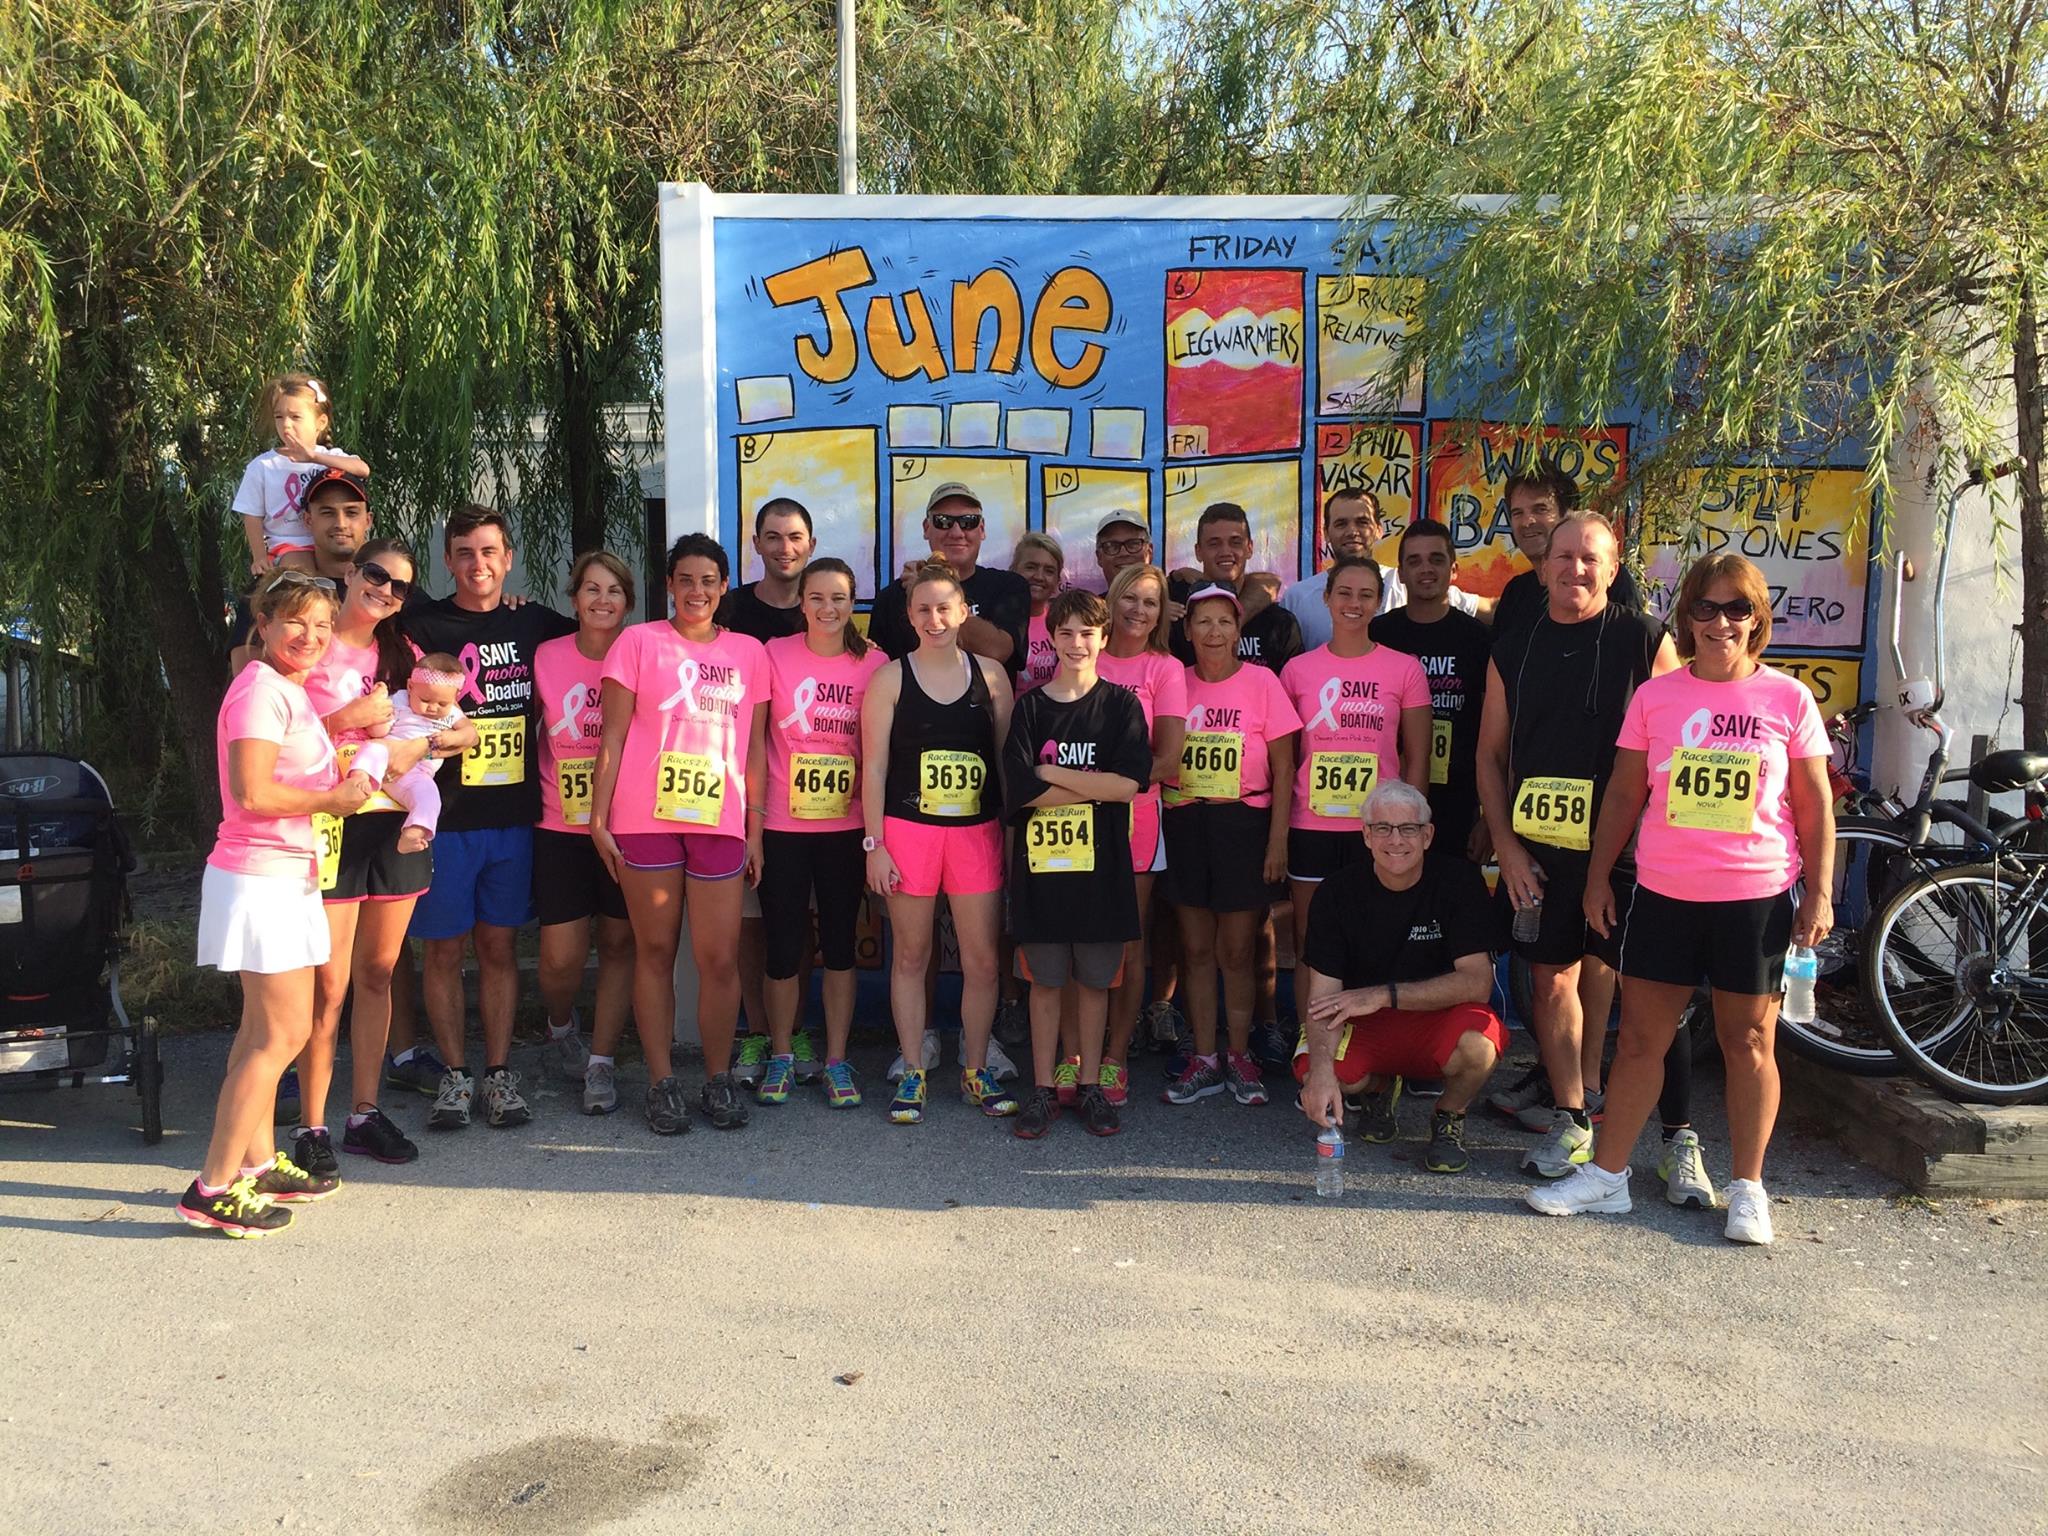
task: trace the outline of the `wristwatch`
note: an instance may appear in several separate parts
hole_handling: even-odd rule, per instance
[[[881,846],[879,840],[871,836],[864,836],[862,840],[862,848],[864,853],[871,853]]]

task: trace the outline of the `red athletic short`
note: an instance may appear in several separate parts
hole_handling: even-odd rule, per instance
[[[1447,1063],[1466,1033],[1479,1033],[1489,1040],[1498,1055],[1506,1052],[1506,1032],[1499,1018],[1483,1005],[1467,1003],[1436,1011],[1386,1010],[1349,1023],[1340,1038],[1334,1067],[1339,1084],[1354,1084],[1372,1075],[1433,1079],[1442,1077]],[[1297,1081],[1305,1081],[1309,1065],[1306,1042],[1298,1046],[1292,1064]]]

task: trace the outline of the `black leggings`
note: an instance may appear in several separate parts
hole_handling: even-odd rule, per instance
[[[865,880],[865,857],[860,829],[837,832],[763,832],[763,872],[757,895],[762,909],[766,976],[783,981],[798,976],[808,942],[810,907],[815,894],[819,946],[826,970],[850,971],[855,963],[855,932]]]
[[[1675,1127],[1690,1125],[1691,1120],[1691,1098],[1693,1067],[1692,1044],[1690,1032],[1681,1018],[1681,1025],[1664,1061],[1664,1078],[1659,1104],[1661,1122],[1664,1126]]]

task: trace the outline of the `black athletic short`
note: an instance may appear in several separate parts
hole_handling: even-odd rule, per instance
[[[1327,830],[1290,828],[1288,832],[1287,875],[1292,881],[1319,882],[1350,865],[1367,861],[1370,856],[1361,831],[1336,832]]]
[[[1165,810],[1163,820],[1169,860],[1164,878],[1169,897],[1177,905],[1215,912],[1262,911],[1275,899],[1262,874],[1271,819],[1270,809],[1235,803],[1199,802]]]
[[[1774,896],[1728,901],[1689,901],[1666,896],[1637,886],[1631,899],[1616,896],[1626,907],[1626,932],[1618,969],[1628,978],[1691,988],[1704,978],[1713,989],[1751,997],[1782,992],[1784,961],[1796,914],[1796,902],[1790,890]]]
[[[1545,873],[1540,933],[1534,942],[1510,941],[1513,952],[1532,965],[1569,966],[1590,955],[1612,967],[1618,965],[1634,881],[1632,865],[1616,867],[1611,880],[1619,918],[1605,939],[1585,922],[1583,908],[1588,854],[1525,841],[1524,845]],[[1504,882],[1496,890],[1503,932],[1511,933],[1514,914]]]
[[[865,884],[866,856],[862,848],[863,832],[857,828],[838,831],[806,832],[763,830],[763,875],[758,889],[763,925],[765,974],[769,979],[788,980],[798,976],[810,937],[812,907],[815,899],[819,954],[827,971],[850,971],[855,965],[857,923]]]
[[[629,916],[622,890],[604,866],[589,835],[535,827],[533,835],[532,875],[534,908],[539,925],[545,927],[602,916],[625,920]]]
[[[406,820],[404,811],[379,811],[355,814],[344,820],[336,884],[321,895],[329,903],[412,900],[424,894],[433,881],[432,846],[413,853],[398,853],[395,845]]]

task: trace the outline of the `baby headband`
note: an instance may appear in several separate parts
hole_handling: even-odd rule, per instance
[[[458,672],[447,672],[432,670],[422,666],[415,666],[410,675],[410,680],[415,683],[433,687],[459,687],[464,680],[464,675]]]

